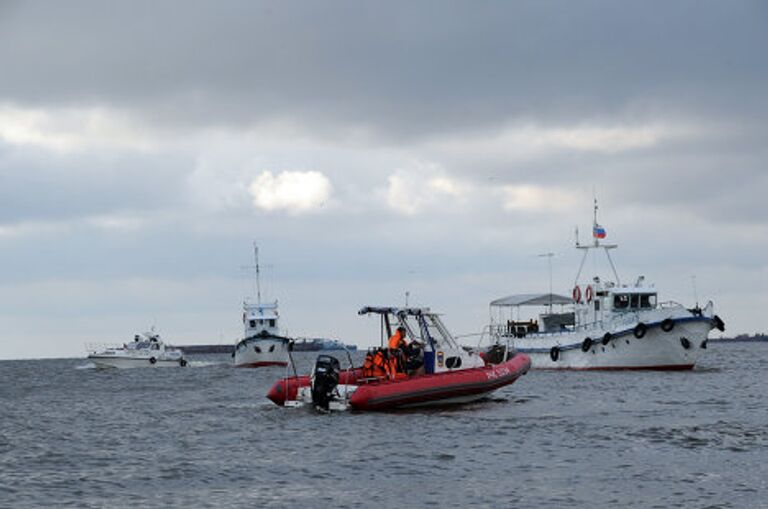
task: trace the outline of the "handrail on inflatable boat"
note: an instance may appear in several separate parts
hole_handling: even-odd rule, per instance
[[[432,314],[429,308],[407,308],[389,307],[365,306],[358,311],[358,315],[371,314],[386,314],[401,315],[420,316],[423,314]]]

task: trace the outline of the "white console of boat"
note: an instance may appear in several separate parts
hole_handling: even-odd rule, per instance
[[[135,335],[134,340],[119,346],[88,346],[88,359],[98,367],[103,368],[165,367],[182,367],[187,366],[187,362],[181,350],[167,347],[161,340],[159,334],[152,331],[142,334]]]
[[[288,365],[288,348],[290,340],[280,335],[278,301],[262,303],[259,274],[258,247],[254,245],[255,261],[257,298],[255,303],[246,299],[243,304],[244,339],[236,343],[232,356],[235,367],[251,367],[284,366]]]
[[[724,323],[713,311],[712,301],[702,308],[697,305],[689,309],[675,302],[659,302],[655,287],[645,284],[643,275],[630,285],[621,284],[609,252],[618,245],[600,243],[606,232],[597,222],[597,204],[594,205],[593,244],[580,245],[577,238],[576,248],[585,251],[571,297],[549,293],[513,295],[492,301],[490,335],[498,343],[511,343],[517,351],[530,355],[533,369],[667,369],[681,370],[693,368],[702,352],[707,346],[708,332],[714,328],[724,331]],[[587,255],[592,251],[604,250],[616,282],[595,277],[587,281],[579,280]],[[535,318],[520,320],[521,309],[525,307],[539,307],[545,310]]]

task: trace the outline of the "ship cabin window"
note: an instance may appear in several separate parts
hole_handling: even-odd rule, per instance
[[[595,311],[599,311],[600,309],[600,300],[595,300],[594,303],[594,307]]]
[[[252,328],[256,326],[256,320],[250,320],[249,322],[249,326]]]
[[[269,326],[271,327],[275,327],[276,321],[275,319],[270,319],[269,322]]]
[[[657,298],[656,294],[634,294],[615,294],[614,299],[613,308],[616,310],[630,310],[656,308]]]
[[[630,299],[628,294],[614,294],[614,303],[613,307],[617,310],[623,310],[629,308]]]
[[[657,294],[640,294],[640,308],[655,308],[657,303]]]

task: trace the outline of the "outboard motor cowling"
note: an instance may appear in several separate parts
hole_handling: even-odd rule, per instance
[[[340,363],[335,357],[327,355],[319,355],[316,361],[312,379],[311,393],[313,404],[318,408],[325,410],[329,410],[329,403],[338,384],[340,371]]]

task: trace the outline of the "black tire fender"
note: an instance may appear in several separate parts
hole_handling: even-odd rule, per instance
[[[687,350],[691,348],[691,343],[689,339],[685,337],[681,337],[680,340],[680,342],[683,347],[683,348]]]
[[[590,337],[588,337],[583,340],[581,347],[581,350],[586,353],[587,352],[591,349],[592,345],[592,341]]]
[[[644,337],[647,331],[647,327],[643,322],[639,322],[635,327],[633,330],[633,333],[636,338],[640,339]]]
[[[550,357],[553,362],[557,362],[559,358],[560,352],[560,348],[557,346],[553,346],[550,351]]]
[[[610,342],[613,337],[611,333],[607,332],[606,332],[603,337],[601,343],[602,341],[602,345],[606,345]]]
[[[670,332],[674,328],[675,324],[674,320],[667,318],[662,321],[660,325],[661,329],[666,332]]]
[[[150,357],[149,359],[149,363],[153,365],[156,364],[157,360],[155,357]]]

